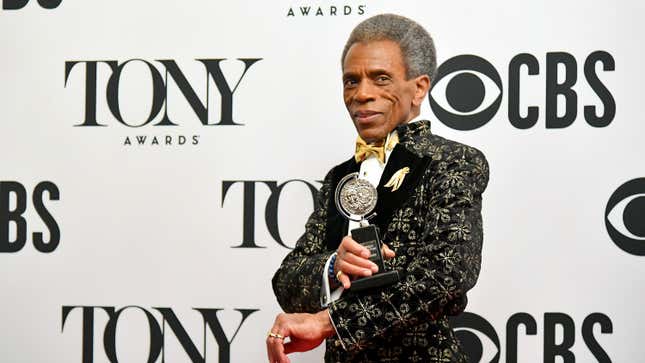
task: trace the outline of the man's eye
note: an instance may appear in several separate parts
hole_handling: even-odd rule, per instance
[[[344,86],[347,87],[351,87],[356,85],[356,80],[352,79],[348,79],[344,80]]]
[[[376,79],[377,82],[382,83],[388,82],[391,79],[387,76],[383,75],[379,76]]]

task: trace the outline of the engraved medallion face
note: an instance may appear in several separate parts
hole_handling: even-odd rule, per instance
[[[344,177],[339,183],[336,190],[336,203],[339,210],[344,214],[346,218],[351,219],[351,215],[357,216],[362,219],[374,210],[377,203],[377,190],[372,184],[365,180],[359,179],[357,173],[353,173]]]

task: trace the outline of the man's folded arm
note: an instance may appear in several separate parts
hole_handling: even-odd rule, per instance
[[[467,291],[474,286],[480,270],[482,237],[481,196],[488,182],[488,165],[482,153],[473,148],[464,146],[464,152],[456,159],[448,160],[444,171],[439,172],[430,180],[430,207],[425,218],[426,223],[421,246],[406,266],[399,283],[366,295],[349,295],[329,305],[330,316],[344,347],[350,350],[361,350],[372,338],[386,334],[392,329],[403,329],[418,324],[420,320],[436,319],[441,316],[457,314],[465,307]]]
[[[321,303],[321,294],[323,270],[328,259],[336,251],[326,251],[325,247],[327,213],[330,197],[329,195],[332,174],[331,170],[325,178],[317,198],[317,208],[310,216],[305,226],[305,232],[298,240],[294,249],[284,259],[273,277],[272,282],[273,289],[279,303],[283,310],[288,313],[301,312],[313,313],[322,310]]]

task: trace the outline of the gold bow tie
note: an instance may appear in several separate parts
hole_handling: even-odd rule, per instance
[[[355,159],[358,164],[368,158],[369,156],[374,155],[382,165],[385,161],[385,152],[393,149],[395,145],[399,142],[398,136],[395,132],[388,138],[387,143],[381,142],[377,144],[368,144],[358,135],[356,142]]]

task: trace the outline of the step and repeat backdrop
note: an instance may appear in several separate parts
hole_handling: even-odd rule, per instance
[[[301,234],[326,171],[352,155],[355,131],[342,102],[340,54],[351,29],[367,16],[393,12],[415,19],[435,38],[440,68],[422,111],[436,134],[482,149],[491,164],[490,184],[484,195],[484,242],[482,271],[465,313],[452,322],[474,362],[639,362],[645,360],[645,160],[645,117],[643,113],[645,6],[641,1],[520,2],[507,0],[455,2],[399,1],[337,1],[3,0],[0,15],[0,296],[0,362],[265,362],[265,336],[280,309],[269,286],[272,275]],[[320,362],[323,348],[292,356],[293,362]]]

